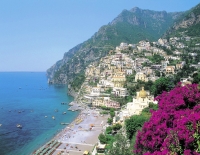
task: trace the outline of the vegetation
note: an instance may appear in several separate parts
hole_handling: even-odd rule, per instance
[[[199,113],[200,105],[199,107],[200,97],[200,92],[196,84],[192,84],[194,85],[189,85],[182,87],[178,85],[178,86],[169,92],[164,92],[155,99],[159,101],[159,107],[157,111],[153,111],[150,120],[144,124],[141,131],[138,131],[136,143],[134,152],[139,155],[142,154],[150,155],[153,154],[175,154],[179,155],[184,154],[200,154],[200,143],[199,139],[200,135],[199,130],[200,132],[200,121],[199,123],[200,117]]]
[[[123,135],[121,131],[120,133],[119,133],[115,136],[115,140],[111,146],[108,152],[109,155],[131,155],[132,153],[132,151],[130,149],[130,141],[126,138],[127,137]]]
[[[158,54],[154,54],[153,56],[149,56],[147,57],[152,63],[156,64],[160,64],[163,59],[164,61],[164,58]]]
[[[132,43],[136,43],[141,40],[145,40],[154,41],[161,37],[164,32],[173,24],[175,17],[180,15],[182,13],[166,13],[147,10],[142,10],[137,8],[135,12],[125,10],[111,23],[105,26],[103,26],[99,29],[98,33],[96,33],[89,39],[81,44],[77,45],[65,54],[63,60],[56,63],[56,65],[51,68],[46,72],[50,78],[54,74],[54,83],[62,83],[67,80],[69,82],[75,83],[76,87],[79,88],[81,83],[73,82],[81,71],[82,73],[88,65],[92,62],[96,62],[106,55],[107,55],[108,51],[113,49],[122,42]],[[137,21],[130,22],[132,18]],[[129,48],[128,53],[133,49]]]
[[[168,77],[162,77],[160,78],[154,82],[151,88],[151,91],[154,96],[156,96],[160,94],[165,91],[170,91],[174,86],[173,79],[172,79]]]
[[[138,116],[136,115],[131,116],[129,119],[127,119],[125,123],[126,123],[126,127],[127,137],[130,139],[132,139],[133,135],[143,126],[144,122],[145,122],[149,119],[147,117],[142,115]]]
[[[80,88],[82,84],[85,80],[85,78],[84,74],[80,74],[82,73],[78,74],[75,76],[75,78],[71,84],[71,87],[76,91],[78,91]]]

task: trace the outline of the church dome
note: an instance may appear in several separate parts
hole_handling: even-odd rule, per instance
[[[147,96],[147,94],[145,90],[144,91],[144,87],[142,87],[142,89],[139,93],[139,97],[144,98],[148,97]]]

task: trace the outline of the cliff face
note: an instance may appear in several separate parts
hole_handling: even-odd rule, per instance
[[[92,62],[98,62],[99,59],[107,54],[109,50],[113,49],[122,42],[132,43],[136,43],[142,40],[146,40],[155,41],[160,38],[163,34],[174,22],[182,13],[168,13],[164,11],[159,11],[143,10],[136,7],[130,10],[124,10],[111,22],[107,25],[101,27],[98,32],[95,33],[91,38],[84,42],[76,46],[70,50],[66,53],[64,55],[63,59],[57,62],[52,67],[47,70],[47,75],[49,79],[52,83],[64,83],[71,82],[78,75],[83,73],[88,64]]]
[[[198,4],[198,5],[184,13],[180,16],[173,26],[166,34],[170,36],[196,36],[200,35],[200,4]]]

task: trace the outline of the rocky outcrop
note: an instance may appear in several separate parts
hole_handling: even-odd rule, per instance
[[[189,14],[189,18],[185,18],[179,23],[175,25],[174,24],[174,29],[177,30],[181,28],[187,28],[191,26],[200,22],[200,15],[194,16],[196,15],[192,12],[193,13]]]
[[[200,35],[200,4],[198,4],[198,5],[191,9],[183,13],[176,21],[169,31],[166,32],[165,36],[174,36],[178,35],[185,36],[195,36]]]

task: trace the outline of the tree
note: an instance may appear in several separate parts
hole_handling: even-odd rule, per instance
[[[200,72],[198,70],[198,73],[193,74],[193,83],[199,83],[200,81]]]
[[[112,132],[112,127],[110,126],[109,125],[106,129],[106,134],[111,134]]]
[[[98,137],[98,138],[102,144],[106,144],[107,143],[107,139],[105,135],[101,133]]]
[[[155,75],[159,77],[160,77],[160,72],[156,70],[155,71]]]
[[[151,91],[154,96],[156,96],[162,93],[162,92],[171,90],[174,86],[173,80],[168,77],[162,77],[160,78],[154,82],[154,83],[151,88]]]
[[[112,119],[115,115],[115,112],[113,108],[111,109],[110,110],[110,115]]]
[[[115,137],[115,141],[111,147],[110,151],[107,153],[110,155],[132,155],[132,150],[131,152],[129,148],[130,146],[130,142],[122,133],[118,133]]]
[[[120,130],[122,126],[123,125],[116,123],[118,124],[113,125],[112,129],[115,131]]]
[[[136,131],[142,127],[145,121],[147,121],[148,118],[144,116],[141,115],[137,116],[139,115],[135,115],[131,116],[128,120],[127,118],[125,122],[127,137],[130,139],[132,139],[133,135],[137,132]]]
[[[113,120],[112,118],[108,118],[107,121],[108,124],[112,124]]]

